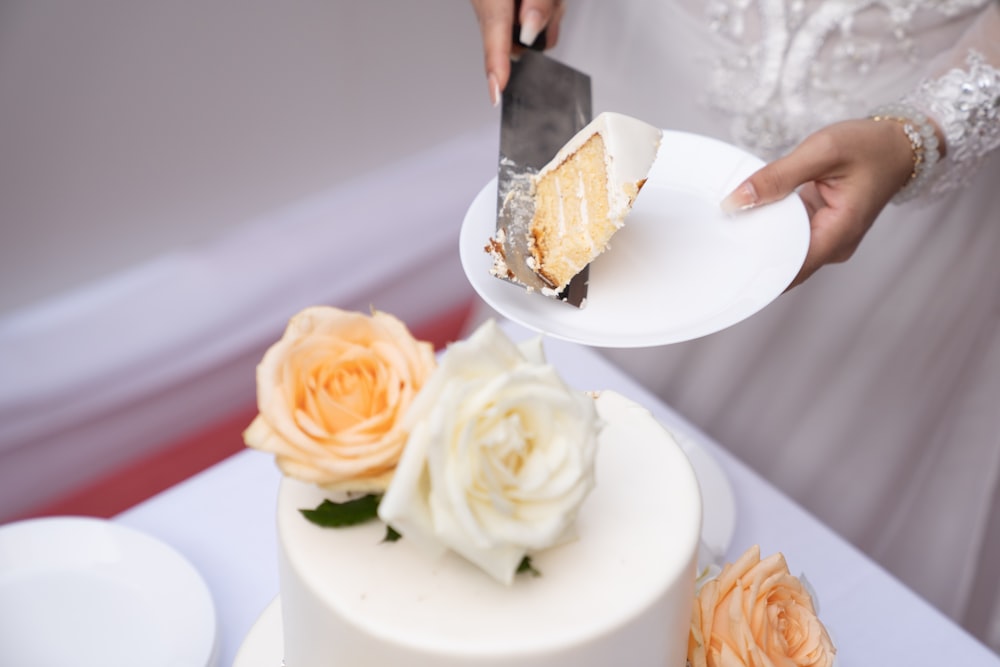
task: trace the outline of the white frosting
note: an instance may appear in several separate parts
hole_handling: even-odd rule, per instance
[[[538,174],[537,179],[557,167],[580,148],[595,133],[600,135],[605,145],[607,174],[609,186],[609,208],[611,217],[616,220],[623,218],[630,208],[631,200],[624,186],[637,184],[646,178],[658,152],[662,133],[660,129],[638,119],[616,112],[602,112],[573,137]]]
[[[600,439],[597,461],[597,485],[580,512],[577,524],[579,540],[537,554],[532,561],[542,576],[519,575],[511,587],[501,585],[466,560],[450,553],[433,560],[405,538],[396,543],[381,543],[385,528],[378,522],[347,529],[322,529],[306,521],[297,510],[317,506],[324,497],[322,489],[289,479],[282,481],[278,506],[281,591],[286,663],[291,667],[351,665],[426,667],[570,667],[605,667],[613,663],[639,667],[683,667],[685,660],[701,520],[701,502],[694,471],[674,440],[645,409],[612,392],[603,392],[596,401],[599,417],[607,423]]]

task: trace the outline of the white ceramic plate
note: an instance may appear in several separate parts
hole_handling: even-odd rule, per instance
[[[213,667],[217,661],[217,623],[211,593],[194,567],[171,547],[141,532],[103,520],[78,517],[55,517],[16,522],[0,528],[0,665],[30,665],[34,667],[176,667]]]
[[[708,548],[710,557],[721,556],[728,550],[735,526],[736,510],[734,495],[728,477],[715,459],[693,436],[672,431],[692,464],[703,496],[702,546]],[[241,645],[232,667],[280,667],[283,663],[283,638],[280,607],[280,598],[275,598],[260,615]]]
[[[467,211],[460,234],[460,254],[464,270],[479,295],[500,314],[529,328],[563,339],[599,347],[649,347],[697,338],[724,329],[752,315],[780,295],[796,275],[805,257],[810,235],[807,213],[797,196],[735,216],[724,215],[719,206],[721,199],[764,163],[757,158],[727,143],[696,135],[665,130],[659,152],[648,179],[622,229],[612,238],[612,247],[591,264],[588,298],[582,309],[524,290],[490,275],[491,259],[483,249],[495,229],[496,179],[484,186]]]

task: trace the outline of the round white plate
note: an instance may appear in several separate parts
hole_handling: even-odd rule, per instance
[[[218,656],[216,615],[210,592],[196,569],[173,548],[141,532],[100,519],[77,517],[53,517],[12,523],[0,527],[0,665],[30,665],[34,667],[136,667],[215,666]]]
[[[467,211],[460,234],[460,254],[464,270],[479,295],[500,314],[523,325],[558,338],[599,347],[647,347],[684,341],[713,333],[749,317],[779,296],[795,277],[804,260],[810,237],[808,216],[798,196],[733,216],[722,213],[719,203],[735,186],[765,163],[738,148],[710,138],[680,132],[664,131],[659,153],[624,227],[612,238],[612,247],[591,264],[588,297],[581,310],[493,277],[489,271],[493,260],[483,249],[496,227],[496,179],[482,189]]]
[[[728,477],[713,456],[691,435],[672,432],[692,464],[702,493],[703,507],[702,545],[709,550],[709,559],[721,556],[728,550],[733,534],[736,518],[735,498]],[[281,667],[283,663],[283,636],[281,620],[280,598],[276,597],[265,609],[255,622],[241,645],[233,663],[233,667]]]

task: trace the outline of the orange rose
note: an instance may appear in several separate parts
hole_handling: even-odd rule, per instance
[[[278,466],[287,475],[335,490],[366,492],[385,490],[409,434],[400,424],[414,397],[436,366],[432,345],[416,341],[401,321],[385,313],[373,312],[371,316],[329,307],[306,308],[291,319],[282,338],[268,349],[257,368],[257,397],[259,414],[244,433],[246,445],[275,454]]]
[[[696,596],[689,639],[688,660],[692,667],[828,667],[833,664],[836,651],[824,627],[817,617],[812,599],[799,579],[790,574],[782,554],[778,553],[762,561],[759,546],[750,549],[734,563],[726,565],[718,576],[704,584]]]

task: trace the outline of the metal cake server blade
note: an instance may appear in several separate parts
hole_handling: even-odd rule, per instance
[[[580,130],[592,119],[591,77],[536,51],[526,49],[512,64],[510,79],[502,97],[497,204],[497,239],[503,241],[504,257],[509,274],[505,279],[581,307],[586,299],[589,267],[577,274],[565,289],[556,295],[548,284],[529,266],[530,252],[528,248],[528,228],[534,210],[529,180]]]

